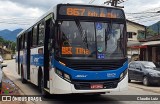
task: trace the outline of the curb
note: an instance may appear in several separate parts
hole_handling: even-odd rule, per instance
[[[18,91],[20,94],[21,95],[26,95],[20,88],[19,86],[18,88],[18,85],[8,77],[6,73],[3,71],[4,76],[14,83],[18,89]],[[37,104],[35,102],[31,101],[24,101],[26,102],[22,102],[22,104]]]
[[[143,90],[152,92],[160,94],[160,90],[158,91],[157,91],[150,89],[145,88],[138,86],[133,85],[129,85],[129,86],[141,89]]]

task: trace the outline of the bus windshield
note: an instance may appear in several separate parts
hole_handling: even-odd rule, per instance
[[[59,32],[60,37],[60,41],[59,45],[61,50],[61,57],[85,57],[97,59],[119,59],[124,57],[124,50],[122,44],[123,46],[123,38],[124,24],[111,23],[97,22],[87,22],[76,20],[74,21],[60,21]]]

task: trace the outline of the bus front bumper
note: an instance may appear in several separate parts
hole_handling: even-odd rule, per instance
[[[77,89],[79,90],[75,89],[75,88],[74,84],[72,84],[66,81],[60,77],[56,74],[55,75],[54,80],[52,80],[52,82],[50,84],[50,93],[53,94],[64,94],[79,93],[97,93],[106,92],[121,91],[128,90],[128,74],[118,83],[116,88],[104,89],[94,89],[90,90],[92,89],[85,90],[81,90]]]

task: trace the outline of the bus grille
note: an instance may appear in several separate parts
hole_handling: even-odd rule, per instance
[[[117,60],[111,61],[99,60],[93,61],[95,60],[91,60],[85,61],[87,60],[82,60],[80,61],[70,61],[66,62],[66,66],[73,69],[74,70],[86,70],[91,71],[95,71],[99,70],[97,71],[102,70],[112,70],[122,67],[126,60]]]

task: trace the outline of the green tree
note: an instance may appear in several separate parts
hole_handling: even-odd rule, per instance
[[[150,28],[147,28],[147,37],[153,36],[157,34],[155,31]]]
[[[0,36],[0,46],[3,46],[3,44],[5,40]]]
[[[15,50],[17,49],[15,49],[16,45],[16,42],[11,41],[7,40],[4,40],[0,35],[0,45],[1,47],[6,46],[7,49],[12,51],[12,54],[15,54]]]

